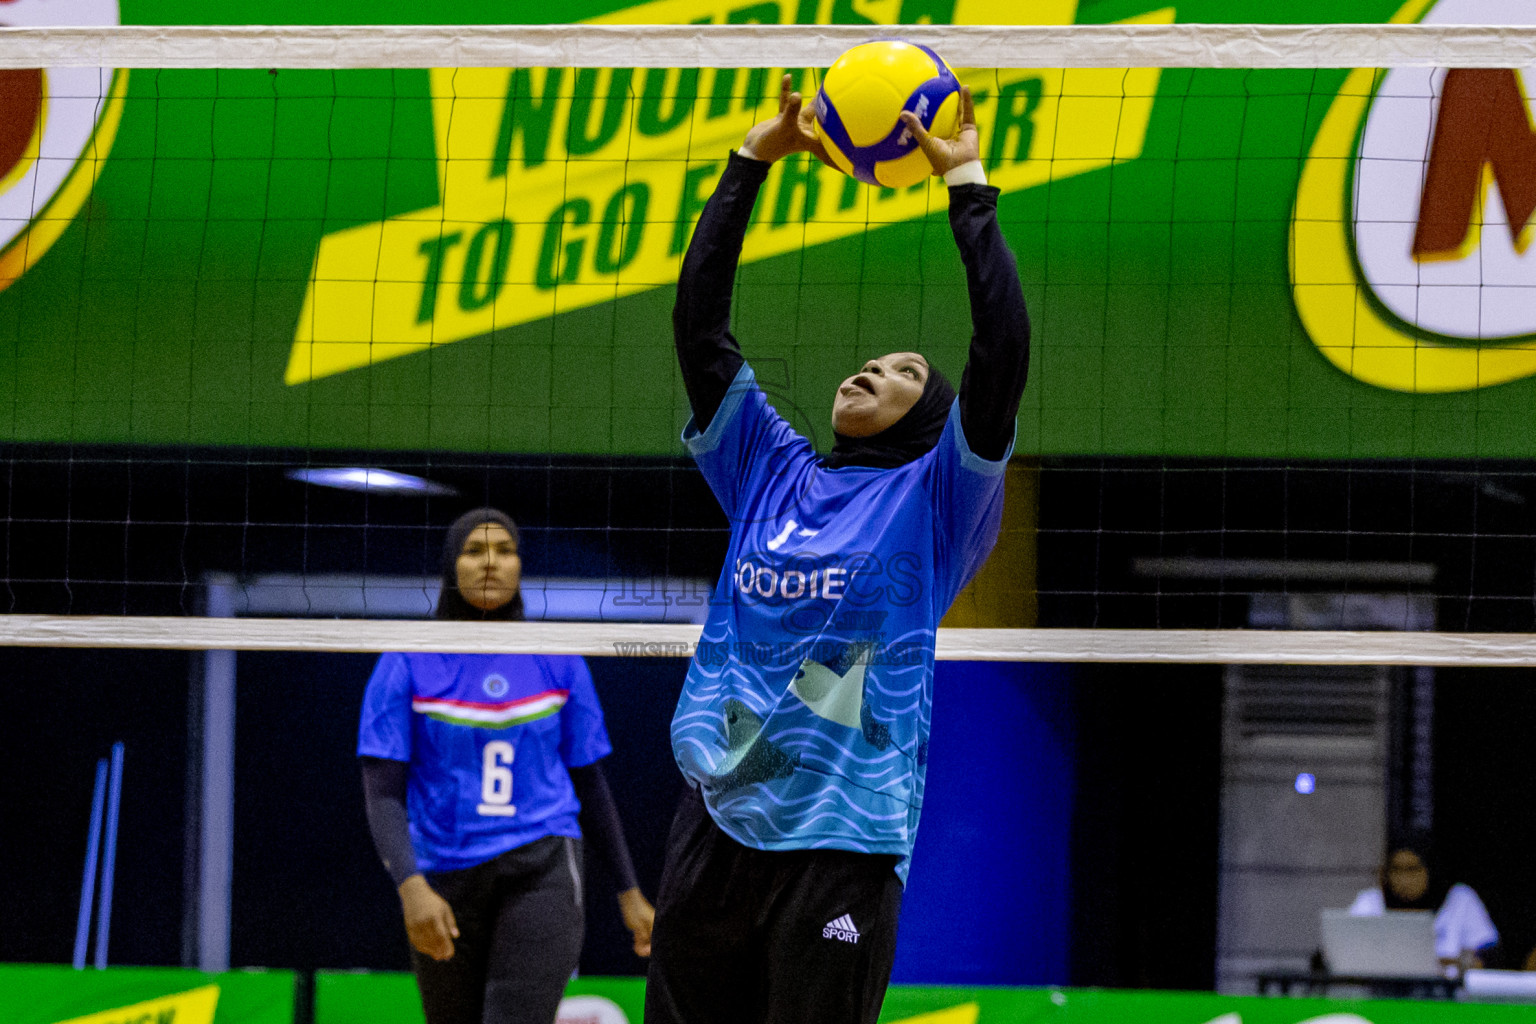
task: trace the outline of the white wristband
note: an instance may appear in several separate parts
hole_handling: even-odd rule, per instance
[[[969,161],[951,169],[944,175],[945,185],[951,187],[968,184],[978,184],[985,185],[987,181],[983,163],[979,159]]]

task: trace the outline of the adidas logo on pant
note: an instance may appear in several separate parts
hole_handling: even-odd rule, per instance
[[[822,933],[824,938],[833,939],[856,944],[860,936],[850,915],[846,914],[826,924]]]

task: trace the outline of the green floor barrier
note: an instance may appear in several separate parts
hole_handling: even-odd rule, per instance
[[[1079,989],[968,989],[894,985],[888,993],[881,1017],[882,1024],[1441,1024],[1515,1024],[1536,1019],[1536,1007],[1424,1001],[1305,999],[1220,996],[1206,993],[1176,993]]]
[[[316,975],[315,996],[315,1024],[425,1024],[413,977],[407,974],[322,972]],[[638,1024],[643,1015],[644,981],[639,978],[582,978],[571,982],[560,1020],[583,1024]]]
[[[1171,993],[1075,989],[963,988],[894,985],[887,994],[881,1024],[1441,1024],[1527,1024],[1536,1018],[1536,1007],[1424,1001],[1301,999],[1220,996],[1206,993]],[[321,973],[316,980],[316,1024],[424,1024],[417,994],[410,975]],[[641,1024],[645,983],[636,978],[584,978],[572,983],[558,1024]]]
[[[287,971],[261,971],[212,974],[174,968],[113,968],[103,971],[76,971],[64,965],[0,965],[0,1019],[7,1024],[292,1024],[295,976]]]
[[[1220,996],[1206,993],[1168,993],[1065,989],[968,988],[893,986],[887,995],[881,1024],[1442,1024],[1524,1024],[1536,1018],[1536,1006],[1415,1001],[1295,999]],[[179,969],[131,968],[77,972],[62,966],[0,965],[0,1020],[7,1024],[293,1024],[294,975],[282,971],[211,974]],[[320,972],[315,985],[315,1024],[422,1024],[423,1019],[413,979],[408,974]],[[638,978],[582,978],[571,984],[559,1024],[641,1024],[645,982]]]

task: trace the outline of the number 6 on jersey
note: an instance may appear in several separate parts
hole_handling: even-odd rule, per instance
[[[496,740],[485,743],[482,758],[483,764],[481,796],[482,800],[477,809],[479,814],[493,816],[514,816],[517,809],[511,803],[513,788],[513,775],[510,767],[514,759],[514,751],[512,743]]]

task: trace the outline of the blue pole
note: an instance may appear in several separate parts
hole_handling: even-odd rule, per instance
[[[124,745],[121,741],[114,743],[111,752],[110,789],[106,816],[105,847],[102,860],[102,890],[98,909],[94,963],[95,969],[102,970],[107,966],[107,952],[110,924],[123,766]]]
[[[85,966],[86,950],[89,934],[91,906],[94,900],[94,891],[104,799],[107,778],[108,762],[105,758],[98,760],[96,768],[89,832],[73,956],[73,966],[75,970],[83,970]]]

